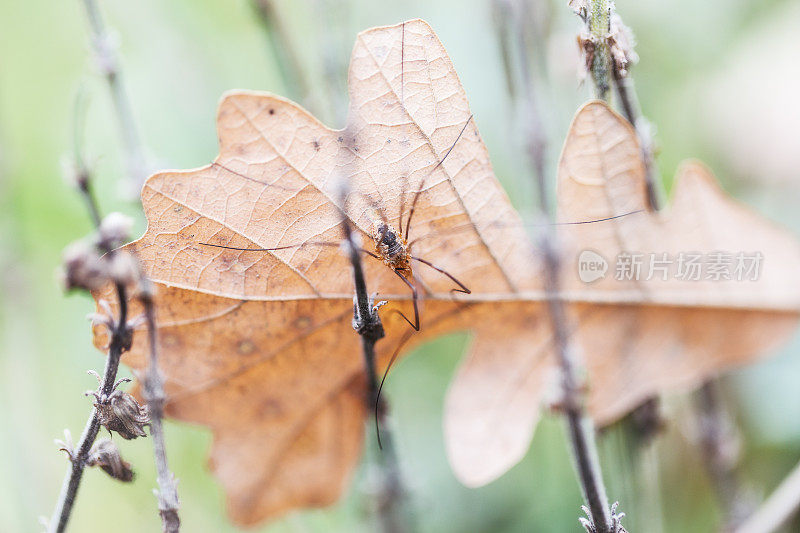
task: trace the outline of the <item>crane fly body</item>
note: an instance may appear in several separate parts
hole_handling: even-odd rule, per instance
[[[384,264],[409,280],[413,279],[413,270],[411,266],[411,260],[410,247],[408,243],[396,229],[384,222],[379,222],[373,235],[375,247],[375,252],[378,257]]]

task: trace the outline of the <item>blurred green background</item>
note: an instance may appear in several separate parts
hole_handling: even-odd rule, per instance
[[[81,1],[1,0],[0,11],[0,279],[0,532],[38,531],[37,517],[50,515],[68,463],[52,443],[67,427],[78,436],[91,406],[81,393],[95,385],[85,369],[102,367],[102,355],[92,348],[85,315],[94,309],[88,296],[64,296],[56,277],[62,248],[91,230],[81,199],[61,177],[62,160],[71,154],[76,93],[83,92],[88,102],[84,147],[95,173],[103,211],[120,210],[137,219],[137,234],[144,226],[139,204],[120,195],[126,164],[106,83],[94,67],[86,18]],[[269,39],[251,3],[243,0],[106,0],[100,7],[118,44],[125,85],[151,168],[189,168],[207,164],[217,153],[214,119],[219,95],[231,88],[264,89],[302,100],[333,126],[342,126],[341,78],[357,31],[421,16],[432,25],[452,56],[499,177],[523,210],[532,205],[518,130],[508,124],[512,115],[488,1],[411,1],[316,0],[276,2],[312,88],[309,95],[284,79]],[[696,156],[709,164],[731,194],[773,219],[800,231],[800,152],[798,144],[800,66],[796,33],[800,1],[693,0],[618,0],[617,10],[637,35],[640,63],[633,70],[643,111],[658,129],[658,166],[666,189],[680,160]],[[420,531],[577,531],[580,496],[559,419],[548,415],[539,426],[528,456],[500,480],[475,491],[461,486],[451,474],[444,453],[441,425],[443,396],[467,338],[457,334],[431,343],[397,364],[387,387],[404,475],[411,491],[410,502]],[[666,398],[667,429],[649,449],[630,454],[631,438],[624,428],[610,428],[599,440],[610,496],[621,501],[630,532],[713,532],[719,512],[701,464],[688,394]],[[769,360],[725,376],[722,386],[742,433],[742,476],[758,498],[771,490],[800,456],[800,398],[796,384],[800,371],[800,337]],[[71,531],[159,531],[151,442],[118,442],[139,476],[132,485],[121,485],[95,470],[86,473],[72,520]],[[564,2],[533,2],[545,13],[550,33],[537,50],[550,66],[541,88],[550,142],[548,155],[552,172],[571,114],[590,92],[579,80],[575,35],[581,26]],[[178,478],[185,531],[234,531],[225,518],[223,495],[204,465],[211,437],[205,429],[169,422],[166,429],[169,458]],[[361,496],[364,486],[363,471],[342,503],[325,510],[297,512],[259,531],[371,531]]]

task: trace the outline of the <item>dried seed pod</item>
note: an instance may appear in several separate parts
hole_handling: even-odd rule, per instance
[[[133,480],[134,474],[130,464],[123,459],[116,445],[109,439],[99,439],[93,446],[86,461],[86,466],[98,466],[110,476],[113,478],[123,482],[129,482]]]
[[[96,400],[94,404],[100,424],[111,432],[116,432],[127,440],[147,435],[143,427],[149,423],[149,416],[147,407],[139,404],[133,396],[120,390],[114,390],[111,394],[107,395],[91,392]]]
[[[629,67],[638,62],[638,56],[635,51],[635,39],[632,31],[623,22],[621,18],[618,14],[614,13],[611,18],[610,23],[610,29],[608,35],[608,41],[609,47],[615,68],[622,77],[627,76]]]
[[[99,230],[99,239],[101,244],[109,248],[114,248],[129,240],[129,236],[133,225],[133,222],[131,218],[118,212],[112,212],[105,216],[102,221]]]
[[[94,246],[84,241],[76,241],[68,246],[63,253],[63,283],[66,290],[80,289],[89,290],[97,290],[107,282],[109,276],[107,263],[101,258]]]
[[[54,442],[58,448],[59,451],[64,451],[69,458],[70,462],[74,462],[74,444],[72,438],[71,433],[68,429],[64,429],[64,440],[59,439],[55,439]]]

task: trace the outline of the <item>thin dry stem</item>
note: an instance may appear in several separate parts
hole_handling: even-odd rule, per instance
[[[378,464],[380,470],[375,505],[381,529],[385,533],[401,533],[408,530],[402,513],[401,504],[405,493],[399,472],[399,465],[392,435],[385,422],[387,410],[385,403],[379,396],[380,379],[377,373],[375,345],[385,334],[378,310],[380,304],[376,305],[368,293],[361,260],[361,248],[355,240],[349,218],[343,213],[344,241],[353,270],[355,293],[353,326],[361,337],[367,387],[367,393],[365,397],[366,412],[370,413],[375,412],[377,417],[376,424],[383,428]],[[341,205],[346,206],[347,186],[342,186]]]
[[[545,293],[554,341],[554,346],[561,372],[562,403],[575,464],[591,522],[582,522],[587,529],[591,528],[594,533],[616,533],[620,531],[619,518],[609,506],[598,457],[592,422],[584,413],[581,382],[578,377],[578,365],[569,338],[567,318],[563,300],[559,296],[559,286],[560,259],[557,250],[555,227],[547,224],[541,243],[542,256],[544,260]],[[497,16],[513,17],[497,25],[501,28],[514,28],[519,51],[522,86],[520,97],[525,108],[524,118],[527,123],[527,154],[530,160],[536,185],[538,189],[539,206],[543,215],[550,219],[545,161],[547,142],[534,82],[529,64],[526,42],[527,25],[522,23],[526,18],[520,10],[525,7],[518,5],[516,14],[513,9],[496,10]],[[506,72],[506,80],[515,80],[513,72]],[[505,61],[506,69],[511,66],[511,61]]]
[[[163,425],[163,418],[165,399],[162,376],[158,367],[157,330],[155,316],[155,308],[152,296],[151,282],[143,275],[140,281],[140,300],[143,305],[148,334],[148,338],[150,358],[148,368],[143,382],[144,386],[144,396],[147,403],[150,416],[150,432],[153,442],[158,484],[160,489],[157,493],[160,514],[162,521],[162,528],[165,533],[177,533],[180,529],[180,519],[178,513],[179,501],[175,477],[169,469],[166,453]]]
[[[83,0],[84,5],[92,34],[92,45],[99,68],[105,77],[108,85],[113,102],[121,137],[125,148],[125,154],[128,170],[128,182],[125,188],[126,195],[138,196],[147,174],[148,170],[143,148],[139,137],[130,102],[122,82],[122,76],[114,49],[97,4],[95,0]]]
[[[660,209],[660,191],[656,182],[657,168],[655,162],[655,150],[653,134],[653,128],[649,121],[642,115],[633,80],[630,71],[630,65],[621,63],[616,59],[612,58],[611,65],[617,97],[624,116],[635,129],[641,148],[641,156],[645,169],[645,177],[648,196],[648,207],[654,211]],[[615,20],[618,27],[616,31],[623,32],[628,31],[618,14],[614,13]],[[631,34],[629,43],[630,48],[629,52],[631,57],[636,57],[633,51],[633,39]]]
[[[97,409],[93,408],[88,421],[82,433],[75,450],[70,453],[70,468],[66,476],[53,514],[48,525],[48,532],[61,533],[66,529],[91,449],[101,427]],[[128,308],[126,287],[118,281],[115,285],[119,307],[118,317],[111,331],[109,350],[100,386],[100,392],[107,395],[112,393],[115,387],[116,378],[122,353],[129,348],[130,332],[127,321]],[[99,210],[93,196],[88,176],[83,176],[87,178],[80,181],[79,189],[86,200],[92,219],[99,231],[100,225]],[[104,250],[109,255],[116,253],[109,247]]]

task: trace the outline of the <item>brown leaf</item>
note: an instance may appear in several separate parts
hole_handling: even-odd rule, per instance
[[[294,103],[269,94],[242,92],[228,94],[219,106],[218,126],[221,148],[216,164],[192,171],[166,172],[149,178],[141,195],[149,225],[146,235],[131,245],[156,285],[160,344],[171,416],[209,426],[215,434],[211,465],[227,491],[230,513],[238,523],[253,523],[295,507],[327,504],[339,497],[359,456],[365,416],[360,340],[352,330],[352,278],[349,262],[335,246],[316,246],[315,242],[338,243],[342,238],[340,209],[334,205],[336,171],[349,175],[356,193],[351,195],[347,214],[367,244],[379,220],[367,196],[374,198],[392,226],[400,227],[400,217],[407,221],[414,191],[423,188],[416,207],[410,239],[457,230],[450,238],[426,237],[413,245],[414,253],[453,274],[473,291],[472,300],[462,305],[452,295],[453,282],[437,271],[418,264],[414,271],[429,294],[422,307],[422,331],[410,345],[453,329],[467,329],[493,308],[497,324],[485,332],[493,338],[502,327],[503,313],[515,317],[518,311],[500,302],[519,291],[538,291],[537,263],[521,226],[506,228],[518,218],[494,176],[459,80],[440,42],[424,21],[413,21],[400,25],[375,29],[359,34],[351,65],[351,109],[349,126],[340,132],[327,128]],[[367,258],[365,268],[370,290],[393,302],[381,311],[388,335],[378,345],[384,364],[409,328],[391,308],[413,316],[408,287],[383,263]],[[138,369],[146,365],[143,336],[139,335],[124,362]],[[265,248],[307,243],[311,245],[267,252],[220,250],[199,243]]]
[[[416,263],[414,271],[427,295],[421,305],[421,332],[412,336],[408,347],[448,331],[471,330],[473,346],[448,395],[446,427],[449,454],[457,475],[471,486],[487,482],[515,463],[527,449],[544,395],[554,377],[539,262],[513,208],[495,178],[464,93],[444,48],[426,23],[416,20],[359,34],[350,65],[351,116],[346,130],[330,130],[294,103],[266,93],[232,92],[222,100],[217,118],[221,152],[215,164],[195,170],[158,173],[147,181],[142,196],[149,227],[145,235],[132,244],[156,286],[160,347],[171,416],[211,427],[214,437],[210,464],[226,490],[230,515],[240,524],[252,524],[296,507],[327,505],[340,496],[359,456],[366,413],[360,341],[352,329],[352,286],[350,264],[337,248],[314,243],[337,243],[341,238],[341,212],[334,202],[336,175],[348,175],[354,190],[346,212],[368,249],[379,218],[370,197],[396,229],[407,218],[413,192],[421,189],[411,230],[414,254],[437,264],[471,289],[471,295],[452,295],[453,282],[439,272]],[[717,336],[746,315],[763,315],[764,329],[775,341],[795,318],[798,285],[784,287],[785,316],[777,312],[775,298],[739,299],[741,311],[731,310],[711,285],[696,298],[648,300],[638,286],[624,291],[603,281],[586,287],[566,278],[573,316],[584,318],[577,332],[590,360],[592,406],[604,421],[635,405],[642,393],[689,383],[764,352],[758,335],[739,325],[722,341]],[[563,216],[582,221],[612,210],[616,215],[645,200],[634,134],[602,104],[590,104],[580,112],[566,145],[561,177]],[[408,288],[381,261],[365,258],[368,287],[391,303],[381,310],[387,335],[377,346],[383,367],[409,327],[393,310],[413,316]],[[641,215],[623,223],[565,227],[574,248],[589,239],[595,249],[606,254],[617,228],[624,233],[655,234],[660,215]],[[796,243],[755,218],[735,211],[750,232],[763,234],[761,250],[786,248],[785,257],[800,267]],[[146,340],[138,334],[125,362],[138,370],[146,366]],[[645,371],[675,372],[677,377],[642,380],[630,365],[631,346]],[[632,345],[619,347],[602,330],[605,323],[618,331],[628,326]],[[593,133],[585,118],[603,122],[602,149],[590,143]],[[201,243],[248,248],[290,247],[265,253],[212,248]],[[797,277],[758,281],[759,290]],[[727,205],[715,189],[702,201]],[[717,352],[723,341],[732,345],[732,353]],[[615,200],[611,203],[595,193],[602,188]],[[613,395],[613,409],[597,401]],[[570,190],[568,168],[579,179]],[[680,317],[694,314],[699,318],[687,325]],[[764,311],[750,312],[743,305],[755,306]],[[634,329],[641,316],[645,330]]]
[[[573,341],[587,367],[589,379],[588,406],[598,425],[609,424],[652,395],[694,387],[709,377],[768,353],[788,337],[796,325],[800,303],[800,250],[796,238],[726,197],[706,168],[698,163],[687,163],[679,170],[672,205],[662,213],[640,213],[605,223],[561,226],[560,241],[564,247],[562,296],[571,303]],[[496,478],[523,456],[529,443],[539,407],[528,400],[519,403],[519,411],[506,409],[511,398],[525,393],[522,375],[531,383],[547,382],[546,366],[539,362],[547,357],[546,326],[536,340],[519,352],[478,350],[461,366],[448,395],[445,425],[449,456],[459,479],[470,485],[481,485]],[[647,208],[644,172],[635,133],[626,121],[600,102],[589,103],[579,110],[568,133],[559,166],[558,183],[559,218],[561,222],[600,219]],[[632,281],[615,279],[614,260],[623,252],[678,258],[682,252],[712,254],[718,251],[763,255],[758,281],[680,281],[672,275]],[[578,263],[584,250],[591,250],[610,265],[606,277],[586,284],[579,276]]]

